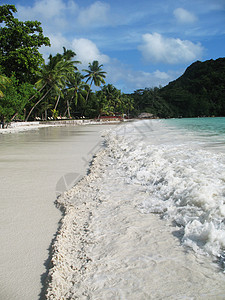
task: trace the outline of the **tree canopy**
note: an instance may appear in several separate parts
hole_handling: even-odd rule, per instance
[[[14,73],[17,79],[21,82],[28,82],[35,83],[35,75],[38,68],[43,61],[42,55],[39,53],[38,49],[43,45],[50,46],[50,42],[49,38],[44,36],[42,27],[40,22],[36,21],[27,21],[23,22],[14,17],[13,14],[17,12],[17,11],[14,5],[4,5],[0,7],[0,25],[1,23],[0,31],[0,64],[2,69],[2,73],[9,77]]]
[[[195,62],[188,67],[182,76],[162,88],[147,88],[138,90],[131,94],[134,100],[135,114],[137,115],[142,112],[147,112],[159,117],[165,118],[174,117],[187,117],[210,116],[225,116],[225,58],[220,58],[216,60],[210,60],[202,62],[198,61]]]

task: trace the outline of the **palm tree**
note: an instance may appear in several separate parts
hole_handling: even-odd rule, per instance
[[[76,57],[76,53],[71,50],[67,50],[64,46],[63,49],[63,53],[62,55],[58,53],[55,57],[54,56],[56,62],[62,60],[67,61],[71,61],[71,60],[75,55]],[[63,94],[59,93],[57,99],[54,109],[55,110],[56,110],[59,103],[59,101],[62,95]],[[74,76],[72,75],[76,73],[71,72],[73,73],[69,74],[68,78],[68,83],[70,80],[70,78],[69,77]],[[74,64],[82,63],[80,61],[73,61]],[[74,67],[76,71],[77,71],[77,67]]]
[[[1,90],[6,89],[6,84],[9,83],[10,83],[10,79],[7,77],[3,75],[0,75],[0,97],[3,97],[4,95],[3,91]]]
[[[35,107],[48,95],[51,90],[54,90],[56,94],[62,96],[62,90],[65,86],[67,82],[70,75],[74,73],[77,68],[73,64],[77,62],[72,61],[63,55],[59,54],[53,57],[51,54],[49,57],[49,63],[47,64],[44,63],[38,75],[40,79],[39,80],[36,84],[37,89],[38,88],[46,88],[46,90],[43,96],[34,104],[26,118],[26,122],[28,120]]]
[[[118,110],[121,104],[121,91],[119,90],[111,84],[110,84],[103,86],[102,91],[105,96],[106,97],[109,110],[109,113],[114,113],[112,114],[118,113],[117,109]]]
[[[85,101],[84,94],[85,94],[88,87],[89,87],[87,83],[83,82],[84,76],[79,72],[77,72],[73,74],[73,76],[69,79],[68,88],[68,92],[72,92],[72,96],[71,100],[75,100],[74,101],[76,107],[78,104],[78,102],[83,102]]]
[[[67,84],[67,87],[64,92],[67,99],[67,108],[64,114],[64,116],[68,110],[68,114],[70,117],[70,107],[72,102],[74,101],[74,104],[76,108],[78,106],[78,102],[82,107],[84,105],[88,87],[90,87],[84,81],[83,83],[84,76],[79,72],[78,72],[71,74],[71,75]]]
[[[84,77],[85,78],[87,78],[86,83],[89,81],[90,81],[90,84],[86,98],[86,104],[88,99],[88,98],[91,88],[91,87],[94,82],[95,86],[100,86],[101,84],[105,84],[104,78],[107,76],[105,76],[106,72],[102,71],[102,68],[103,64],[99,65],[99,62],[95,60],[91,63],[89,63],[88,70],[87,69],[83,69],[83,71],[87,73]]]

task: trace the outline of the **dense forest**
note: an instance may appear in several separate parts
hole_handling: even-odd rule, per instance
[[[220,58],[216,60],[210,60],[203,62],[197,61],[187,68],[183,75],[160,90],[160,96],[168,102],[173,112],[174,116],[192,117],[197,116],[225,116],[225,58]]]
[[[203,62],[197,61],[187,68],[183,75],[163,88],[147,88],[135,91],[132,95],[136,112],[140,112],[145,111],[153,114],[159,117],[186,117],[209,116],[225,116],[225,58],[220,58],[216,60],[210,60]]]
[[[111,84],[105,84],[106,72],[98,61],[91,61],[87,69],[82,69],[82,62],[76,60],[76,53],[62,46],[62,53],[50,55],[46,62],[38,50],[42,46],[50,46],[50,39],[44,36],[40,21],[19,21],[14,15],[17,11],[15,5],[2,5],[0,9],[0,121],[2,126],[13,121],[43,120],[63,118],[97,118],[101,116],[108,116],[125,115],[129,117],[136,117],[143,112],[149,113],[156,117],[166,118],[174,117],[217,116],[225,116],[225,58],[203,62],[197,61],[187,68],[183,75],[163,88],[154,87],[137,90],[130,94],[124,94]],[[100,87],[96,92],[92,90],[93,86]]]

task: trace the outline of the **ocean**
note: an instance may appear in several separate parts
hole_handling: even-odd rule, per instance
[[[144,120],[123,124],[103,133],[105,146],[95,156],[90,166],[90,172],[74,187],[58,198],[58,205],[64,209],[65,215],[54,245],[52,259],[53,266],[49,273],[51,279],[48,288],[48,299],[72,298],[87,299],[225,299],[225,293],[225,183],[225,118],[192,118],[188,119]]]
[[[188,119],[150,120],[141,121],[120,129],[109,137],[109,143],[114,151],[120,156],[120,166],[127,169],[127,182],[145,187],[146,192],[149,196],[139,204],[139,210],[144,213],[158,213],[164,218],[172,219],[177,225],[182,227],[184,231],[182,243],[196,251],[216,256],[221,259],[225,258],[225,142],[225,118],[192,118]]]

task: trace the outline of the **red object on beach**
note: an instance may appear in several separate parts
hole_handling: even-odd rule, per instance
[[[122,116],[100,116],[99,119],[122,119]]]

